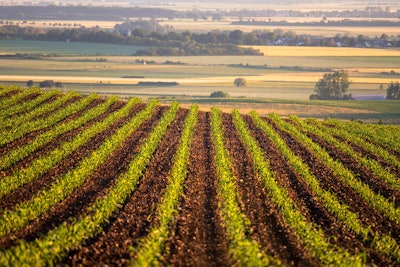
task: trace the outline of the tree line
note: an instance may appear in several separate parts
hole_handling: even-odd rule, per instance
[[[280,45],[336,46],[338,44],[349,46],[355,46],[360,43],[367,43],[371,39],[362,35],[355,37],[351,37],[339,35],[332,37],[319,37],[306,34],[297,34],[291,31],[285,31],[278,29],[270,31],[264,30],[260,30],[249,32],[244,32],[240,30],[226,31],[212,31],[205,33],[199,33],[187,31],[176,31],[161,26],[155,21],[144,21],[149,25],[138,28],[127,28],[120,29],[121,25],[116,25],[115,29],[111,31],[98,28],[87,28],[83,27],[70,29],[66,28],[59,28],[55,29],[45,28],[40,28],[28,26],[22,27],[18,25],[4,25],[0,27],[0,39],[19,39],[53,41],[89,42],[144,46],[149,48],[138,51],[136,55],[147,55],[151,56],[155,55],[168,56],[203,55],[262,55],[260,51],[254,49],[241,47],[243,45]],[[400,46],[400,37],[390,37],[383,33],[379,39],[385,44],[389,42],[392,47]]]

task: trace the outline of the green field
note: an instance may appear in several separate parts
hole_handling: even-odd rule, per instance
[[[69,42],[66,40],[65,42],[47,41],[21,40],[0,40],[0,54],[12,54],[16,53],[27,54],[46,54],[69,55],[89,55],[93,56],[104,55],[132,55],[138,50],[144,48],[139,46],[132,46],[124,45],[91,43],[75,42]]]

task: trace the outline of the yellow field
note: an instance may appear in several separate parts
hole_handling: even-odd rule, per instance
[[[374,49],[342,47],[314,47],[292,46],[251,46],[252,48],[257,49],[264,53],[265,56],[272,57],[276,56],[299,57],[352,57],[356,56],[361,57],[371,57],[375,56],[379,57],[386,56],[390,57],[395,56],[400,56],[400,49]]]

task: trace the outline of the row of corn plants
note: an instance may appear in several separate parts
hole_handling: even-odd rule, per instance
[[[118,100],[118,98],[114,96],[107,99],[107,101],[87,111],[78,118],[67,122],[62,124],[57,124],[53,127],[37,136],[31,141],[27,144],[10,151],[4,155],[0,157],[0,170],[6,169],[14,164],[20,160],[33,153],[57,137],[65,133],[78,128],[82,126],[89,121],[99,116],[107,111],[112,104]]]
[[[339,247],[335,246],[328,241],[322,230],[312,223],[307,221],[307,218],[298,210],[286,191],[283,187],[279,186],[273,174],[270,170],[269,161],[264,157],[264,153],[257,142],[252,136],[239,112],[235,110],[232,112],[235,126],[252,157],[255,166],[267,190],[272,201],[279,209],[285,222],[296,234],[303,243],[310,254],[319,259],[325,265],[355,266],[364,264],[362,255],[353,255]],[[293,158],[293,161],[298,160]]]
[[[161,119],[142,145],[139,151],[131,162],[128,171],[120,175],[104,197],[98,198],[88,209],[88,214],[79,218],[71,218],[66,222],[48,232],[47,234],[31,242],[25,241],[21,241],[15,246],[1,252],[0,262],[0,266],[53,266],[70,251],[77,248],[83,244],[86,240],[95,236],[102,231],[104,226],[108,224],[110,219],[134,191],[150,161],[154,152],[159,145],[169,126],[175,118],[180,105],[173,103],[170,108]]]
[[[103,164],[112,153],[122,144],[125,139],[139,128],[142,123],[151,117],[155,108],[159,104],[155,100],[148,104],[146,108],[140,112],[127,123],[117,130],[117,132],[108,139],[97,149],[79,163],[78,167],[72,170],[66,174],[60,177],[49,187],[37,193],[33,198],[26,202],[16,205],[13,209],[4,211],[0,219],[0,236],[6,235],[14,231],[17,231],[42,214],[48,211],[53,206],[62,200],[77,188],[83,184],[97,168]]]
[[[7,131],[3,131],[0,136],[0,146],[3,146],[31,132],[36,131],[52,126],[57,123],[61,121],[69,116],[82,110],[99,96],[95,94],[93,94],[83,98],[81,100],[70,105],[69,106],[58,111],[45,118],[43,118],[21,124],[19,127],[14,127]]]
[[[180,143],[177,151],[173,159],[173,166],[168,177],[170,182],[163,195],[161,203],[158,205],[157,210],[158,225],[151,229],[147,237],[140,241],[138,248],[131,248],[131,250],[135,256],[135,260],[131,262],[131,266],[153,266],[157,264],[160,258],[170,231],[173,220],[178,213],[179,199],[183,196],[184,182],[187,175],[187,166],[189,161],[191,140],[197,121],[198,107],[193,105],[186,119],[183,131],[181,135]]]
[[[40,89],[34,88],[36,89],[22,90],[17,93],[18,94],[13,95],[10,97],[1,101],[0,104],[0,110],[11,108],[15,105],[26,97],[32,94],[41,92]]]
[[[332,170],[337,177],[342,179],[343,182],[352,188],[374,208],[380,212],[385,216],[400,225],[400,208],[398,207],[391,201],[381,195],[374,192],[368,185],[364,183],[339,161],[333,159],[326,150],[323,149],[304,134],[295,136],[299,142],[306,144],[310,151],[320,159],[326,166]],[[317,128],[309,125],[297,117],[291,115],[290,120],[298,125],[302,131],[313,133],[321,137],[325,134]],[[289,123],[280,123],[280,126],[285,130],[293,128]],[[330,136],[324,137],[336,145],[340,146],[342,144],[337,144],[337,140]],[[276,115],[271,117],[274,121],[279,123],[280,118]]]
[[[308,120],[309,125],[320,130],[324,139],[333,145],[334,145],[341,151],[354,160],[360,163],[365,167],[369,169],[373,174],[386,182],[390,185],[400,191],[400,184],[397,175],[389,171],[376,160],[363,155],[361,152],[357,152],[348,144],[352,143],[363,148],[367,151],[383,160],[400,171],[400,162],[398,158],[387,151],[387,150],[368,142],[365,142],[364,138],[355,136],[345,131],[335,128],[329,127],[325,127],[320,123],[315,120]],[[334,137],[338,136],[346,140],[346,142],[342,142]]]
[[[24,112],[24,113],[29,111],[33,109],[52,97],[60,94],[60,92],[56,90],[52,90],[50,91],[45,93],[41,93],[40,95],[33,99],[24,102],[14,106],[13,107],[6,110],[3,110],[0,114],[0,120],[3,120],[2,121],[6,118],[14,115],[20,113]]]
[[[0,198],[6,195],[19,187],[36,179],[58,164],[61,161],[66,158],[97,134],[102,132],[119,119],[128,116],[132,107],[140,101],[136,98],[132,98],[126,103],[124,107],[119,110],[114,112],[103,120],[94,124],[88,128],[76,135],[72,140],[64,142],[58,147],[47,154],[35,159],[26,167],[17,169],[9,176],[4,177],[0,181]]]
[[[281,152],[289,164],[304,180],[308,184],[312,190],[321,201],[328,211],[332,213],[336,217],[353,232],[360,236],[364,241],[373,241],[373,247],[381,252],[393,257],[400,262],[400,254],[399,247],[394,239],[387,235],[382,236],[374,232],[367,226],[363,226],[360,222],[357,214],[350,211],[348,206],[341,203],[333,192],[327,191],[322,188],[317,177],[311,173],[306,163],[303,162],[302,159],[293,152],[282,138],[272,128],[269,124],[260,118],[256,112],[252,112],[250,115],[257,126],[259,128],[265,133]],[[276,124],[284,129],[295,138],[299,138],[303,144],[307,145],[313,141],[307,140],[305,136],[299,137],[301,134],[294,126],[288,125],[284,125],[284,121],[277,117],[275,119]]]
[[[400,153],[400,144],[398,141],[398,135],[400,134],[398,126],[392,125],[363,124],[358,122],[350,121],[343,121],[335,119],[327,119],[322,124],[331,127],[336,127],[349,133],[360,138],[365,138],[369,140],[373,143],[377,145],[396,152]]]
[[[38,117],[43,115],[52,113],[56,109],[58,108],[74,97],[79,96],[73,92],[68,92],[70,93],[63,94],[57,97],[57,99],[49,103],[44,104],[37,107],[33,110],[24,114],[18,115],[8,118],[4,119],[0,125],[0,130],[19,127],[19,126],[28,122]]]
[[[224,143],[223,128],[221,114],[220,110],[214,107],[211,112],[211,133],[215,151],[214,157],[218,180],[218,186],[217,193],[220,200],[219,207],[222,220],[226,230],[229,241],[229,251],[236,265],[241,266],[254,266],[281,265],[280,261],[263,252],[260,245],[254,240],[247,236],[250,231],[250,223],[248,218],[241,212],[240,203],[240,197],[237,189],[233,172],[233,167]]]

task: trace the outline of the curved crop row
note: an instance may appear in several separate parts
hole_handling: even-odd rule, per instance
[[[400,191],[400,183],[396,174],[392,173],[384,167],[376,160],[366,157],[360,152],[354,151],[350,145],[335,138],[337,135],[344,139],[349,143],[352,143],[361,147],[372,154],[377,156],[384,160],[392,166],[400,170],[400,162],[398,158],[390,153],[386,150],[371,143],[365,141],[365,139],[360,137],[355,136],[345,131],[334,128],[328,128],[314,120],[308,124],[314,129],[317,128],[321,133],[321,137],[336,147],[341,151],[373,172],[378,177],[386,182],[394,188]]]
[[[38,149],[58,136],[62,134],[82,126],[87,122],[106,112],[111,105],[119,99],[116,97],[110,97],[107,101],[99,105],[94,108],[89,110],[83,114],[79,118],[66,122],[68,123],[58,124],[41,134],[35,137],[35,139],[30,142],[26,145],[22,146],[10,151],[6,154],[0,157],[0,170],[6,169],[25,157],[34,152]]]
[[[256,141],[251,135],[238,111],[234,109],[233,113],[234,123],[239,133],[241,138],[246,145],[254,161],[255,166],[268,191],[272,201],[279,208],[286,223],[293,229],[310,253],[321,261],[324,265],[361,265],[363,261],[361,255],[351,255],[346,251],[329,243],[321,230],[307,220],[295,206],[289,197],[285,189],[279,186],[276,180],[270,170],[269,163],[265,158],[263,152]]]
[[[0,265],[5,266],[45,266],[54,265],[54,262],[62,258],[69,251],[79,246],[86,240],[94,236],[100,232],[105,224],[108,224],[110,217],[115,213],[134,190],[150,161],[153,154],[167,130],[168,125],[174,120],[179,105],[174,103],[159,122],[140,149],[130,164],[129,170],[125,173],[120,175],[112,188],[110,188],[105,196],[98,199],[95,202],[89,209],[89,214],[83,217],[66,222],[50,231],[47,235],[37,239],[32,242],[22,241],[16,246],[2,252],[3,256],[0,259]],[[155,106],[153,102],[149,107]],[[147,108],[148,112],[152,108]],[[138,122],[134,118],[132,121]],[[130,123],[126,125],[132,126]]]
[[[51,90],[50,92],[42,93],[40,95],[33,99],[22,103],[6,110],[2,111],[0,115],[0,120],[3,120],[2,121],[8,117],[9,117],[22,112],[27,112],[33,109],[42,103],[54,96],[60,94],[60,92],[55,90]]]
[[[19,126],[30,121],[35,118],[52,112],[74,97],[79,96],[75,93],[71,92],[62,95],[55,100],[49,103],[44,104],[38,107],[31,111],[24,114],[14,116],[10,118],[4,119],[1,125],[0,126],[0,130],[10,128],[21,127]]]
[[[46,118],[27,122],[11,129],[0,134],[0,146],[3,146],[23,136],[28,133],[46,128],[51,126],[61,121],[71,115],[83,109],[99,96],[95,94],[93,94],[83,98],[78,102],[72,104],[67,107],[52,114]]]
[[[335,175],[341,179],[352,188],[374,208],[390,219],[399,224],[400,224],[400,208],[396,207],[395,204],[390,201],[381,195],[372,191],[370,187],[354,176],[355,175],[340,162],[335,160],[323,149],[317,144],[309,140],[307,142],[306,136],[302,135],[297,135],[305,138],[297,140],[307,145],[307,147],[333,171]],[[309,125],[300,119],[292,115],[291,120],[300,126],[302,130],[313,133],[323,138],[324,133],[318,129]],[[325,136],[326,139],[340,146],[334,138],[329,136]],[[269,116],[276,121],[279,120],[278,116]]]
[[[222,218],[224,222],[229,240],[229,250],[233,258],[239,266],[254,266],[277,265],[281,264],[278,260],[264,253],[257,242],[247,237],[246,233],[250,231],[248,218],[240,211],[240,198],[234,180],[233,167],[224,144],[220,111],[214,107],[211,112],[211,123],[212,137],[215,149],[215,162],[218,178],[218,195],[221,201],[219,206]]]
[[[92,137],[108,128],[113,123],[117,120],[128,115],[131,107],[140,101],[134,97],[121,109],[113,113],[103,120],[93,125],[79,134],[70,141],[62,143],[60,147],[55,149],[48,154],[36,159],[28,166],[24,168],[16,170],[12,175],[5,177],[0,180],[0,197],[2,197],[19,187],[43,175],[45,172],[54,167],[63,159],[72,153],[79,147],[91,139]]]
[[[157,219],[158,217],[159,224],[151,230],[147,237],[142,240],[138,248],[132,249],[136,255],[135,260],[131,262],[131,265],[136,266],[151,266],[156,265],[162,252],[165,243],[170,232],[172,222],[178,211],[179,200],[182,196],[184,187],[183,187],[187,172],[187,166],[189,159],[191,138],[197,121],[198,106],[192,105],[190,112],[185,121],[184,128],[181,137],[178,149],[173,159],[173,166],[170,172],[169,179],[170,182],[166,189],[161,202],[158,206]]]
[[[87,178],[117,149],[128,136],[138,129],[143,122],[151,117],[154,109],[157,105],[157,101],[152,101],[144,110],[140,112],[121,128],[98,148],[80,162],[79,166],[61,177],[47,189],[41,191],[29,201],[19,204],[12,210],[5,211],[0,218],[0,237],[20,229],[36,218],[50,209],[55,204],[62,200],[76,188],[82,185]]]
[[[251,116],[258,127],[264,131],[278,148],[295,171],[300,174],[313,191],[321,200],[325,207],[349,228],[354,232],[365,240],[373,241],[373,247],[388,255],[393,257],[400,261],[399,247],[394,239],[389,236],[381,236],[377,233],[374,232],[368,227],[363,226],[360,222],[357,214],[350,211],[348,207],[340,202],[337,198],[335,194],[329,191],[323,190],[318,180],[310,171],[307,165],[302,162],[301,158],[295,155],[290,149],[283,139],[263,120],[255,112],[251,112]],[[287,124],[282,120],[277,117],[274,117],[274,122],[276,122],[277,126],[289,133],[296,139],[300,139],[304,145],[310,144],[311,140],[306,140],[307,138],[300,133],[294,126]]]

